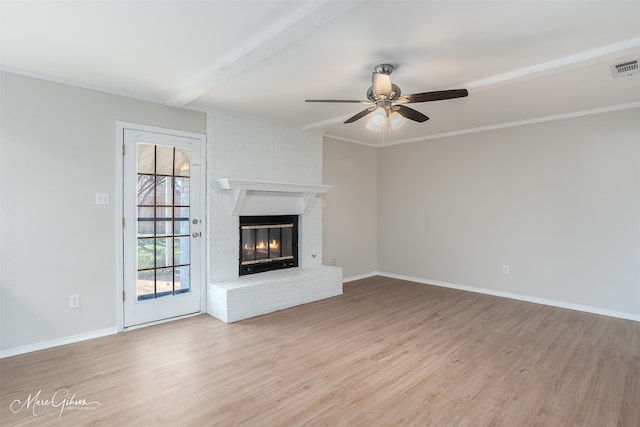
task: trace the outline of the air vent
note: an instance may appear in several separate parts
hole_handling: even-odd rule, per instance
[[[610,67],[614,77],[628,76],[633,74],[638,73],[639,69],[638,68],[638,59],[626,62],[620,64],[612,65]]]

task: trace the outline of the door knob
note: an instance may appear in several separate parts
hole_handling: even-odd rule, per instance
[[[193,232],[192,235],[192,237],[196,238],[201,236],[201,233],[199,232]]]

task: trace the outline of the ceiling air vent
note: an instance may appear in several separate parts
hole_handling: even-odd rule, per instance
[[[639,72],[638,65],[638,59],[614,65],[610,67],[614,77],[618,77],[631,75]]]

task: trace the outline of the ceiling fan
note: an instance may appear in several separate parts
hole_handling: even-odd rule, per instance
[[[304,102],[356,103],[360,103],[371,106],[349,118],[343,123],[352,123],[374,112],[372,120],[379,129],[388,117],[393,127],[395,117],[399,118],[403,117],[418,122],[423,122],[429,119],[426,115],[403,104],[444,100],[468,96],[468,90],[460,89],[426,92],[407,95],[402,95],[399,87],[391,82],[390,75],[394,68],[392,64],[378,64],[372,74],[372,84],[367,91],[367,100],[325,100],[309,99]]]

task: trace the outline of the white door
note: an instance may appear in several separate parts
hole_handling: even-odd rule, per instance
[[[204,249],[201,235],[204,230],[202,220],[204,207],[201,162],[204,139],[125,128],[123,138],[123,236],[124,328],[200,312],[201,308],[203,281],[202,265]]]

